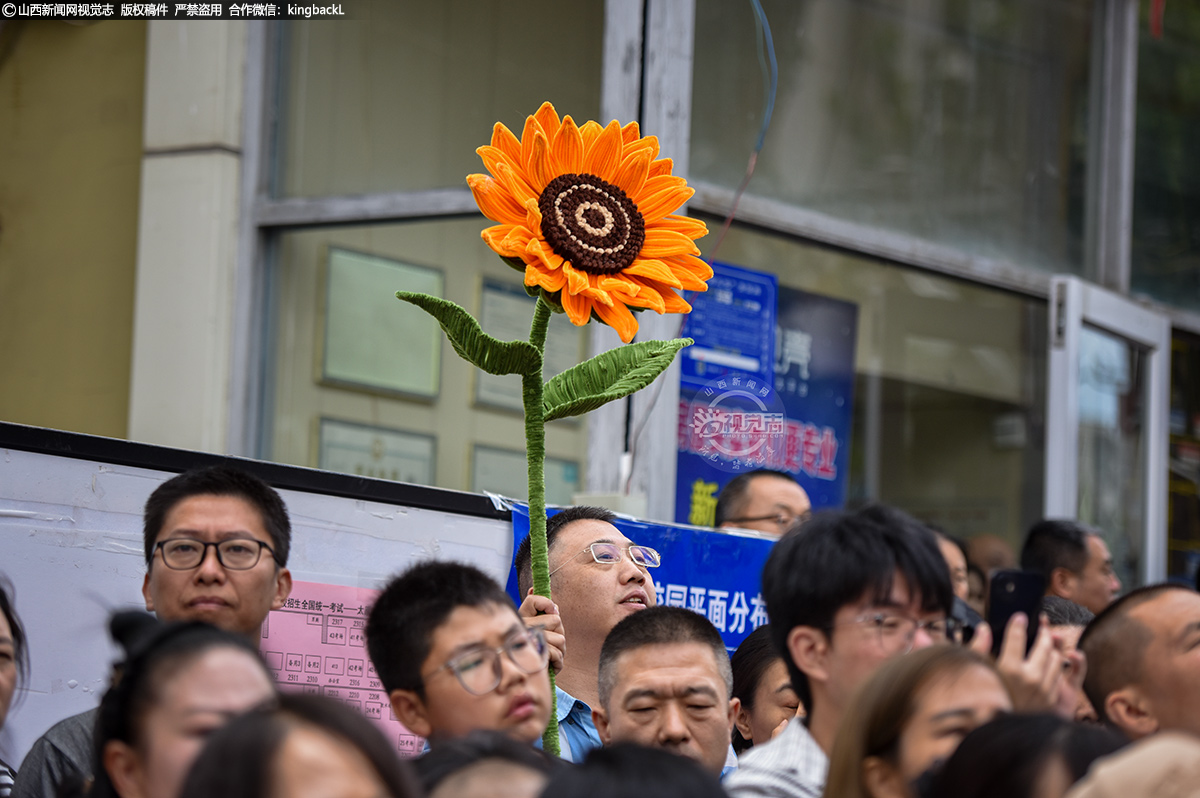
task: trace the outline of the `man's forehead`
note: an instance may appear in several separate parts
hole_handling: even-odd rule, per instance
[[[724,678],[716,659],[717,652],[703,642],[693,640],[682,642],[650,643],[623,651],[615,661],[621,682],[634,677],[666,683],[681,679],[695,681],[699,678],[711,678],[723,684]]]
[[[181,530],[191,532],[214,531],[218,537],[227,537],[235,533],[256,533],[261,536],[267,536],[265,520],[259,508],[241,496],[216,494],[194,494],[178,500],[164,515],[158,538]]]
[[[582,519],[569,524],[562,529],[556,539],[556,545],[569,544],[572,549],[582,549],[594,543],[603,542],[627,545],[632,542],[611,523],[594,519]]]

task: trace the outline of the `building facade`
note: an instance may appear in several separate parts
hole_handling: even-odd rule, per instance
[[[1043,515],[1076,516],[1105,530],[1125,583],[1194,575],[1200,556],[1200,155],[1186,145],[1200,118],[1200,11],[1168,1],[1161,19],[1132,0],[985,0],[763,0],[770,46],[751,3],[693,0],[363,2],[354,19],[295,22],[6,23],[0,34],[0,349],[5,364],[0,419],[457,488],[520,495],[524,482],[523,434],[513,381],[482,377],[458,359],[435,327],[389,297],[397,289],[434,291],[467,307],[496,335],[522,336],[520,278],[479,241],[481,218],[462,178],[483,168],[475,152],[498,119],[516,131],[544,99],[578,120],[637,119],[697,190],[688,211],[710,224],[704,255],[776,276],[780,285],[855,303],[858,321],[848,501],[890,501],[965,537],[994,533],[1018,546],[1022,531]],[[549,498],[562,502],[578,491],[645,494],[649,517],[670,519],[674,502],[678,374],[669,370],[660,385],[578,421],[552,422],[547,434]],[[619,342],[605,327],[575,329],[555,318],[552,369]],[[641,316],[646,337],[673,337],[679,317]],[[767,113],[771,113],[751,180],[737,196]],[[737,197],[737,210],[726,235],[718,234]]]

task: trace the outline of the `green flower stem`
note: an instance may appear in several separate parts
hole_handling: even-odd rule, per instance
[[[545,343],[551,307],[539,296],[532,321],[529,341],[537,350],[536,368],[522,374],[522,390],[525,421],[531,552],[534,593],[551,598],[547,542],[544,473],[545,449],[545,424],[543,404],[543,372]],[[560,751],[553,669],[548,669],[551,689],[550,718],[543,737],[543,747],[546,752],[558,757]]]

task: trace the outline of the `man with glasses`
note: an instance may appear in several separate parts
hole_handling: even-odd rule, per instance
[[[761,469],[737,476],[727,483],[718,496],[714,523],[717,528],[735,528],[755,530],[777,537],[808,518],[811,513],[811,503],[807,494],[790,474],[780,471]]]
[[[432,561],[416,565],[390,581],[372,606],[365,631],[369,653],[397,719],[413,732],[429,739],[434,747],[439,740],[461,737],[475,730],[500,731],[521,742],[533,743],[543,734],[550,715],[549,650],[542,628],[526,626],[504,589],[480,570],[461,563]]]
[[[261,627],[269,611],[281,607],[291,591],[292,579],[286,566],[290,545],[290,524],[285,505],[277,492],[253,475],[226,465],[186,472],[164,482],[154,490],[145,504],[143,522],[144,552],[148,568],[142,589],[147,608],[164,621],[203,621],[249,638],[258,646]],[[69,781],[91,775],[91,740],[95,709],[61,721],[35,742],[18,771],[12,793],[13,798],[51,798]]]
[[[565,666],[556,675],[557,714],[563,758],[581,762],[587,751],[602,745],[592,719],[592,708],[599,706],[598,674],[601,650],[606,637],[621,620],[654,605],[657,597],[650,571],[661,563],[657,551],[635,544],[613,525],[617,516],[601,507],[568,507],[548,519],[547,530],[552,597],[559,610],[566,646]],[[514,565],[522,595],[532,591],[531,549],[528,537],[518,547]]]

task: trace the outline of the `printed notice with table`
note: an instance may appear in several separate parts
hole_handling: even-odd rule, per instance
[[[424,740],[411,732],[395,719],[386,693],[371,662],[366,648],[365,629],[367,617],[378,590],[296,581],[284,608],[270,612],[263,628],[261,650],[281,689],[319,694],[342,701],[370,718],[403,756],[417,756],[424,750]]]

